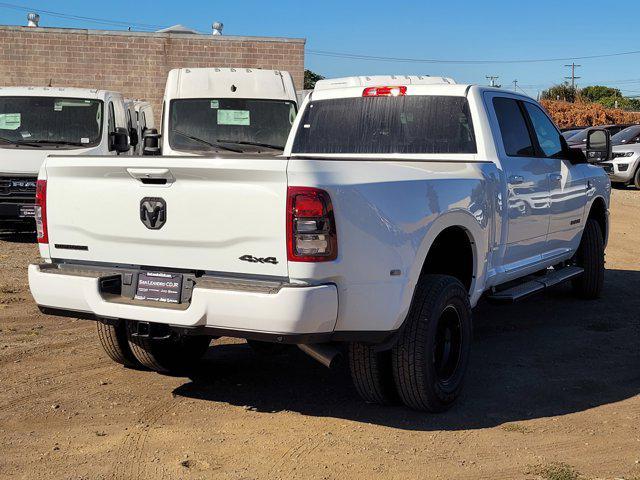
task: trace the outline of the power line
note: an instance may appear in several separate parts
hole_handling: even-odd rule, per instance
[[[553,62],[592,59],[613,57],[640,54],[640,50],[607,54],[541,59],[520,59],[498,60],[455,60],[433,59],[427,59],[396,57],[377,56],[319,50],[307,49],[306,53],[310,55],[361,60],[409,63],[424,63],[447,64],[505,64],[534,63]]]
[[[31,7],[2,2],[0,2],[0,7],[10,9],[29,12],[32,11],[49,15],[53,17],[83,21],[98,24],[125,27],[134,27],[143,30],[156,30],[166,28],[166,26],[132,22],[126,22],[101,18],[89,17],[74,15]]]

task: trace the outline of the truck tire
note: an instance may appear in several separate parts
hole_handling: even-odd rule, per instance
[[[98,337],[103,348],[111,360],[124,366],[130,368],[140,368],[141,364],[137,360],[130,348],[128,343],[126,327],[124,322],[119,322],[114,325],[96,321]]]
[[[422,278],[417,287],[409,314],[401,331],[397,342],[392,351],[392,361],[395,384],[400,397],[404,404],[413,409],[431,412],[441,412],[451,407],[461,392],[470,356],[472,333],[472,315],[467,291],[457,278],[445,275],[427,275]]]
[[[579,277],[572,281],[572,286],[574,291],[579,297],[587,299],[594,299],[599,297],[603,287],[604,277],[604,243],[601,229],[599,224],[594,218],[588,218],[578,250],[574,258],[575,265],[584,269],[584,273]]]
[[[167,339],[156,339],[132,335],[133,331],[128,325],[127,331],[128,337],[128,343],[136,359],[146,368],[162,373],[172,374],[184,372],[193,366],[206,352],[211,341],[209,336],[173,336]]]
[[[386,405],[396,404],[399,400],[393,377],[391,350],[377,352],[374,347],[353,341],[349,346],[349,364],[352,380],[357,392],[365,402]]]

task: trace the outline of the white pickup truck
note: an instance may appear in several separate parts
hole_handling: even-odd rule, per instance
[[[572,281],[575,292],[585,299],[599,296],[603,282],[610,184],[602,168],[593,164],[611,157],[609,134],[596,128],[590,133],[586,154],[569,149],[549,117],[532,98],[501,90],[455,83],[439,77],[372,76],[320,81],[301,107],[282,156],[247,154],[192,157],[93,158],[61,156],[48,158],[39,174],[37,218],[42,263],[29,265],[30,290],[43,313],[96,320],[102,345],[114,361],[164,371],[186,366],[205,353],[212,337],[229,336],[248,339],[256,348],[271,344],[295,344],[327,365],[340,345],[347,345],[354,384],[364,400],[389,404],[398,398],[414,409],[441,411],[450,406],[459,394],[468,363],[472,330],[472,309],[483,295],[499,301],[516,301],[563,281]]]
[[[119,93],[101,90],[58,87],[0,87],[0,225],[29,229],[33,232],[33,222],[36,181],[39,169],[47,155],[64,153],[68,155],[113,155],[128,152],[129,147],[123,98]]]

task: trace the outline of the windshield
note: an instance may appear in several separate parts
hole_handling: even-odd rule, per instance
[[[638,143],[640,139],[640,125],[636,125],[627,128],[619,132],[611,137],[611,141],[613,145],[629,144]]]
[[[283,150],[296,113],[295,103],[280,100],[244,99],[209,99],[184,99],[171,101],[169,116],[169,143],[172,148],[178,150],[196,150],[224,148],[230,146],[242,150],[242,145],[253,145]]]
[[[453,96],[400,96],[396,97],[358,97],[315,101],[308,105],[296,136],[293,148],[293,153],[455,153],[476,153],[475,137],[470,113],[466,98]]]
[[[12,145],[56,144],[58,148],[89,147],[99,145],[102,132],[102,101],[89,99],[54,97],[0,97],[0,147]]]

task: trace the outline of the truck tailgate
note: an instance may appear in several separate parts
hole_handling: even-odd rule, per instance
[[[42,177],[47,179],[47,216],[49,236],[49,251],[52,258],[206,271],[279,276],[287,276],[286,230],[285,219],[287,183],[286,171],[287,159],[272,156],[252,155],[239,155],[234,157],[52,157],[47,159]]]

